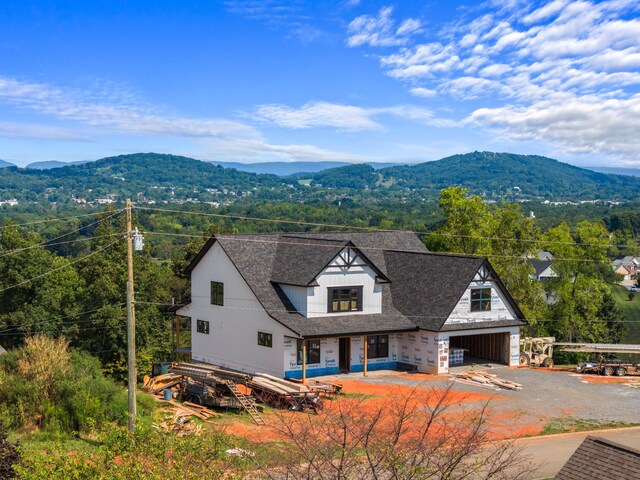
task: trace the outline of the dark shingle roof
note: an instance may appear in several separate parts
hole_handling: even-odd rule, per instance
[[[546,269],[551,265],[551,261],[545,260],[529,260],[528,263],[530,265],[534,268],[536,277],[538,276]]]
[[[559,480],[588,480],[601,479],[636,480],[640,478],[640,450],[613,442],[601,437],[588,436],[582,443],[562,468],[555,478]]]
[[[256,235],[219,235],[212,237],[188,268],[189,273],[217,240],[269,315],[299,335],[304,337],[416,330],[420,328],[435,331],[441,330],[446,319],[485,260],[481,258],[435,254],[430,254],[418,237],[411,232],[340,232],[336,233],[319,233]],[[308,318],[298,313],[281,288],[280,284],[305,286],[309,284],[345,246],[352,246],[367,261],[383,280],[389,279],[391,283],[382,284],[382,312],[378,314],[361,314]],[[512,322],[508,325],[521,325],[522,321]],[[449,329],[461,329],[458,324]]]
[[[387,251],[384,253],[391,283],[391,291],[394,305],[420,328],[433,331],[469,329],[469,324],[443,325],[480,268],[484,266],[491,268],[483,257],[456,255]],[[501,321],[481,322],[486,326],[504,326],[521,325],[525,322],[509,320]],[[516,313],[520,318],[524,318],[517,308]],[[508,295],[505,288],[501,288],[503,294]],[[480,328],[474,324],[474,328]]]

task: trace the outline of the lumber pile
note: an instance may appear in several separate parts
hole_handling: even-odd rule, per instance
[[[174,401],[169,401],[167,406],[159,411],[170,414],[164,421],[152,425],[158,430],[175,433],[177,436],[194,435],[198,435],[202,433],[202,426],[192,421],[194,417],[198,418],[206,422],[210,423],[210,418],[221,415],[206,409],[208,408],[188,402],[181,404]]]
[[[490,389],[495,390],[505,389],[514,390],[522,390],[522,385],[511,381],[498,378],[497,375],[487,373],[486,371],[477,371],[470,371],[451,374],[458,382]]]
[[[142,389],[147,392],[157,394],[161,392],[167,388],[171,388],[177,385],[182,381],[183,377],[182,375],[174,374],[170,373],[168,374],[160,375],[152,377],[145,375]]]

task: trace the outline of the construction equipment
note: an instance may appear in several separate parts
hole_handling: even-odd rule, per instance
[[[555,337],[527,337],[520,339],[520,349],[519,366],[540,366],[550,368],[554,367],[553,354],[553,348],[555,344]]]

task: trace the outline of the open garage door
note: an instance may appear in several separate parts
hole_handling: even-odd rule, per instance
[[[500,333],[452,336],[449,339],[449,345],[450,349],[464,349],[464,359],[466,363],[472,359],[481,360],[487,360],[493,362],[509,364],[509,332],[502,332]]]

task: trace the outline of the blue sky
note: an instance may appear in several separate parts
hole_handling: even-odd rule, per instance
[[[253,162],[260,161],[324,160],[412,162],[434,160],[452,154],[480,150],[541,154],[579,165],[640,166],[640,2],[627,0],[530,2],[522,0],[381,2],[364,0],[302,1],[257,0],[121,1],[36,1],[4,2],[0,14],[0,158],[22,165],[43,160],[74,161],[142,151],[182,154],[205,160]]]

